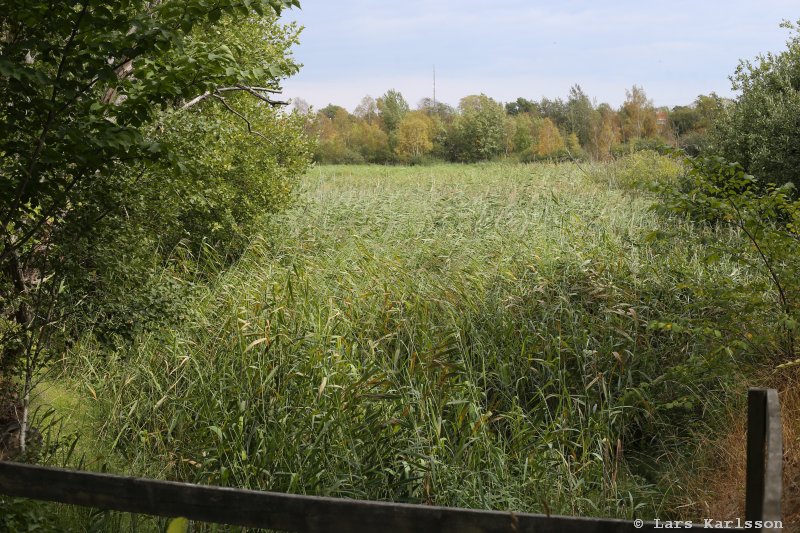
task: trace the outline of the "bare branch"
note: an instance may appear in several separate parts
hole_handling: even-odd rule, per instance
[[[288,105],[288,102],[282,101],[278,101],[272,100],[260,93],[258,89],[249,86],[237,85],[238,88],[247,92],[265,102],[273,106]],[[275,91],[267,91],[275,93]]]
[[[211,96],[211,92],[208,91],[200,95],[185,103],[179,110],[185,110],[192,107],[197,104],[201,102]]]
[[[272,106],[285,106],[290,102],[273,100],[262,94],[265,93],[281,94],[279,91],[263,87],[248,86],[242,85],[216,88],[213,92],[208,91],[190,100],[181,106],[180,110],[185,110],[194,106],[212,96],[220,99],[223,92],[246,92]]]
[[[282,94],[279,90],[272,89],[264,87],[251,86],[247,86],[247,89],[256,91],[260,92],[264,92],[276,94]],[[242,85],[237,85],[233,87],[224,87],[217,89],[219,92],[235,90],[242,90],[246,87]]]
[[[231,107],[226,101],[223,97],[215,94],[216,95],[212,95],[223,104],[227,110],[241,119],[246,123],[249,133],[257,136],[269,142],[273,142],[261,133],[257,131],[253,130],[252,125],[248,119],[242,114]]]

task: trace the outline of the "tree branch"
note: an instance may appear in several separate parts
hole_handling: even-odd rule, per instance
[[[269,142],[272,141],[261,133],[252,129],[252,126],[249,120],[242,114],[234,109],[227,103],[223,97],[215,94],[213,97],[220,101],[227,110],[241,119],[246,123],[249,133],[257,136]]]
[[[280,94],[280,92],[269,88],[241,85],[217,88],[213,91],[207,91],[203,94],[199,95],[185,103],[180,109],[182,111],[193,107],[210,97],[222,98],[222,93],[235,91],[240,92],[246,92],[267,103],[272,106],[285,106],[290,102],[273,100],[262,94],[267,93]]]

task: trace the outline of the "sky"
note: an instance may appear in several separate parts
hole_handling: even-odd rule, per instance
[[[674,0],[664,1],[642,0],[547,1],[531,0],[415,0],[393,1],[343,0],[301,0],[302,9],[287,10],[281,19],[305,26],[293,54],[303,65],[299,74],[283,82],[285,98],[302,98],[317,109],[333,102],[352,111],[365,94],[377,98],[391,88],[399,90],[413,108],[422,97],[433,97],[433,70],[436,66],[436,99],[456,106],[463,96],[482,93],[505,103],[521,96],[530,99],[566,97],[572,85],[577,84],[598,103],[606,102],[616,107],[625,100],[625,91],[634,84],[642,86],[657,107],[689,104],[700,94],[715,92],[722,96],[734,96],[728,79],[741,59],[751,59],[760,53],[782,51],[790,33],[779,26],[782,20],[800,20],[800,0]]]

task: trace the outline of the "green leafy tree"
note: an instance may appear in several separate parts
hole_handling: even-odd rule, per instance
[[[505,107],[506,111],[509,115],[515,115],[527,113],[528,114],[539,114],[539,107],[536,102],[520,97],[516,101],[512,102],[506,103]]]
[[[393,89],[391,89],[377,100],[377,105],[383,125],[389,137],[389,144],[391,153],[395,153],[397,146],[397,130],[405,114],[409,112],[409,105],[400,92]]]
[[[316,128],[318,140],[315,152],[315,160],[324,163],[363,163],[364,159],[355,148],[353,141],[354,128],[358,120],[344,108],[335,104],[330,104],[317,113]]]
[[[708,95],[699,95],[693,104],[699,116],[698,121],[694,128],[703,133],[708,132],[717,124],[722,114],[732,102],[730,99],[720,97],[713,92]]]
[[[170,219],[153,210],[166,205],[160,200],[180,191],[192,191],[195,201],[207,204],[198,210],[182,205],[179,218],[167,233],[203,240],[192,228],[212,233],[221,227],[230,230],[253,214],[260,197],[248,188],[264,184],[266,174],[281,180],[303,167],[303,148],[291,143],[284,148],[271,145],[287,138],[280,134],[285,123],[270,111],[281,78],[298,70],[287,49],[297,40],[297,30],[277,25],[277,15],[297,0],[178,0],[162,1],[56,2],[8,0],[0,13],[0,284],[0,308],[10,313],[0,321],[3,373],[12,372],[19,362],[23,370],[26,402],[34,370],[50,352],[56,338],[68,336],[69,318],[93,311],[101,300],[98,287],[116,287],[119,297],[161,259],[147,250],[157,250],[164,235],[150,221]],[[125,303],[113,310],[114,316],[137,321],[136,309]],[[226,134],[241,142],[235,149],[216,151]],[[183,128],[194,144],[189,147],[172,134]],[[278,173],[258,171],[257,164],[283,167]],[[240,176],[232,170],[237,167],[256,174]],[[282,196],[281,185],[264,194]],[[199,169],[215,171],[212,176],[200,175]]]
[[[583,150],[577,135],[573,132],[568,134],[565,142],[565,146],[569,156],[573,158],[579,159],[584,156]]]
[[[671,132],[677,136],[679,146],[690,155],[695,156],[709,149],[711,142],[711,133],[712,129],[718,121],[727,104],[725,99],[721,98],[712,92],[710,95],[699,95],[691,105],[685,106],[675,106],[669,114],[669,124]]]
[[[533,145],[533,134],[534,124],[533,119],[529,113],[520,113],[511,117],[513,121],[513,135],[510,141],[512,151],[516,153],[521,153],[527,150],[530,150]]]
[[[377,107],[384,125],[388,133],[392,133],[396,131],[405,114],[410,110],[409,105],[400,92],[393,89],[392,88],[377,100]]]
[[[601,104],[598,108],[593,118],[591,140],[590,138],[589,149],[593,158],[602,161],[609,160],[612,156],[612,151],[615,146],[619,145],[621,137],[618,114],[607,104]]]
[[[569,113],[567,104],[560,98],[553,99],[543,98],[538,104],[539,115],[543,118],[549,118],[558,129],[565,129],[568,125],[568,119]]]
[[[457,111],[451,106],[442,102],[434,102],[432,98],[427,97],[421,99],[418,103],[417,110],[424,112],[427,115],[444,123],[451,123],[454,119]]]
[[[700,116],[697,110],[694,106],[690,105],[691,106],[674,106],[669,115],[670,124],[676,134],[680,136],[697,130],[700,120]]]
[[[587,145],[591,137],[592,122],[594,109],[590,99],[578,84],[571,87],[566,107],[567,117],[566,116],[567,131],[576,135],[581,145]]]
[[[502,105],[484,94],[467,96],[461,99],[459,106],[460,113],[454,125],[450,140],[451,146],[451,152],[455,160],[469,162],[490,159],[502,153],[505,148],[505,111]]]
[[[793,183],[800,187],[800,151],[797,146],[800,135],[800,32],[795,24],[784,23],[793,33],[787,44],[787,49],[777,54],[760,55],[753,61],[742,61],[732,77],[733,88],[740,93],[735,102],[722,114],[713,137],[714,148],[729,160],[737,161],[764,183]]]

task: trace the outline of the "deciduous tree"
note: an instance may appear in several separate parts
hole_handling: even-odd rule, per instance
[[[454,158],[460,161],[476,161],[489,159],[502,153],[505,147],[505,112],[502,105],[484,94],[472,95],[462,98],[459,104],[460,114],[457,119],[451,137],[451,147]]]
[[[371,124],[377,120],[379,112],[376,100],[372,96],[367,95],[362,98],[359,104],[355,109],[353,113],[356,116],[369,124]]]
[[[785,50],[776,54],[770,53],[758,56],[754,61],[741,61],[732,78],[733,89],[739,93],[734,103],[722,114],[713,137],[715,148],[728,159],[740,162],[746,169],[764,183],[792,183],[800,188],[800,96],[800,27],[787,23],[783,25],[793,32]]]
[[[397,152],[402,161],[410,161],[430,152],[433,147],[432,137],[433,131],[433,122],[427,115],[419,111],[407,113],[399,124],[397,135]]]
[[[0,319],[0,345],[4,370],[10,372],[24,354],[25,393],[29,392],[31,373],[50,347],[55,334],[65,334],[67,316],[80,316],[98,302],[89,279],[103,275],[103,263],[111,269],[121,266],[126,251],[141,243],[159,242],[140,213],[148,212],[147,199],[157,196],[150,188],[184,186],[192,181],[192,174],[179,172],[186,163],[181,145],[172,141],[168,129],[209,118],[201,130],[218,121],[216,132],[192,140],[208,168],[220,169],[216,164],[252,166],[244,161],[253,153],[214,152],[213,143],[225,141],[224,134],[238,130],[254,137],[236,147],[240,150],[276,149],[261,164],[287,167],[271,175],[283,179],[298,169],[288,162],[299,156],[295,146],[279,147],[281,126],[269,108],[279,104],[273,95],[280,90],[279,79],[298,70],[287,50],[297,39],[297,28],[278,26],[277,15],[297,0],[175,0],[171,1],[115,0],[100,3],[76,0],[61,2],[7,0],[0,13],[0,273],[0,309],[11,314],[12,320]],[[225,182],[225,192],[213,199],[219,209],[204,215],[235,218],[244,188],[259,182],[256,175],[244,180]],[[151,179],[171,167],[171,183]],[[135,313],[133,306],[117,308],[116,316]],[[211,191],[199,200],[207,203],[219,191]],[[118,269],[117,281],[134,279]],[[258,126],[277,129],[259,133]],[[109,255],[116,243],[117,256]]]
[[[542,123],[540,130],[536,150],[536,154],[540,157],[549,158],[559,155],[565,148],[565,143],[563,138],[558,129],[550,118],[545,118]]]
[[[410,109],[408,104],[399,91],[391,89],[377,100],[376,104],[385,127],[388,133],[392,133],[396,131],[403,117]]]
[[[623,136],[625,141],[630,141],[654,135],[656,130],[655,111],[651,100],[648,99],[645,92],[641,87],[634,85],[630,90],[626,90],[626,99],[620,112],[622,120],[622,128]]]

